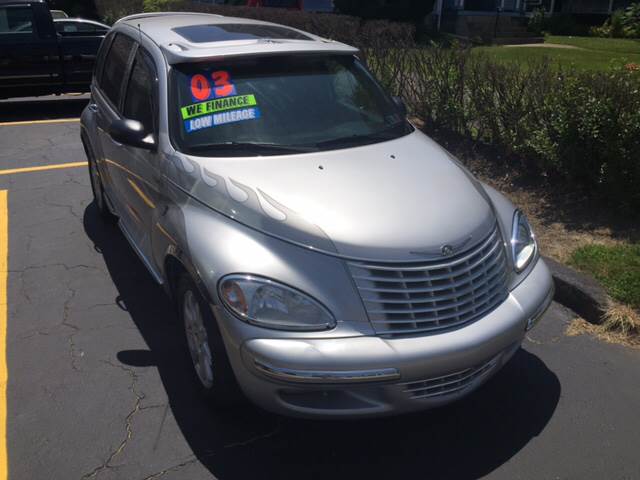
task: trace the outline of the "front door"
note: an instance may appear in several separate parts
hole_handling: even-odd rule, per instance
[[[43,5],[37,5],[33,6],[27,3],[0,5],[0,90],[6,92],[6,96],[28,96],[43,93],[48,90],[54,91],[62,85],[63,79],[57,39],[52,25],[42,20],[38,21],[37,9],[42,10]]]
[[[162,179],[158,168],[158,159],[156,151],[127,146],[123,146],[123,173],[122,191],[126,206],[133,220],[128,227],[129,232],[152,272],[156,269],[151,263],[151,235],[157,215],[159,189]],[[139,47],[134,59],[124,98],[123,114],[125,118],[140,121],[146,132],[157,140],[158,111],[157,90],[157,73],[153,60],[143,47]]]
[[[157,71],[149,54],[131,38],[118,32],[113,40],[100,74],[99,87],[94,98],[101,149],[105,191],[118,216],[121,229],[150,271],[159,280],[156,269],[151,260],[151,231],[153,227],[161,178],[157,168],[157,152],[122,144],[110,137],[109,130],[112,121],[125,118],[141,122],[148,133],[157,139],[158,110],[157,91]]]
[[[136,44],[131,38],[125,35],[118,33],[112,42],[108,52],[98,80],[98,88],[94,94],[94,108],[97,121],[99,144],[101,155],[101,174],[103,178],[103,184],[109,200],[126,229],[128,229],[132,221],[124,196],[126,177],[124,170],[128,152],[125,147],[111,138],[109,131],[111,124],[122,117],[122,108],[124,92],[126,84],[126,76],[135,53]]]

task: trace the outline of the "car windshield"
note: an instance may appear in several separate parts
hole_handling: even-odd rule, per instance
[[[398,107],[357,59],[349,55],[311,55],[297,56],[289,55],[237,59],[221,62],[191,63],[174,66],[171,75],[171,136],[176,147],[184,153],[205,156],[233,156],[274,155],[338,149],[386,141],[408,134],[413,130]]]

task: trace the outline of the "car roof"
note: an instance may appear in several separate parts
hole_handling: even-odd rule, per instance
[[[266,55],[309,52],[354,54],[358,52],[356,48],[317,36],[283,25],[244,18],[228,17],[213,14],[164,12],[133,15],[120,20],[114,25],[114,29],[133,29],[144,34],[160,47],[169,64],[199,61],[221,57]]]

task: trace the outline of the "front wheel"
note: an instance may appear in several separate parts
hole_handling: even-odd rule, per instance
[[[205,395],[218,407],[230,407],[236,405],[243,399],[233,373],[218,326],[209,306],[193,283],[190,278],[185,275],[180,278],[178,285],[179,312],[184,329],[186,341],[198,383]]]

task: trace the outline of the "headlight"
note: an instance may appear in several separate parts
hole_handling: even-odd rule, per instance
[[[332,328],[336,325],[334,318],[321,304],[309,296],[291,288],[268,279],[246,275],[230,275],[222,279],[219,285],[219,294],[226,307],[242,320],[260,326],[274,329],[300,331],[317,331]]]
[[[537,252],[537,246],[534,234],[524,214],[520,210],[516,210],[513,221],[511,244],[512,255],[516,272],[520,273],[526,268],[535,256]]]

